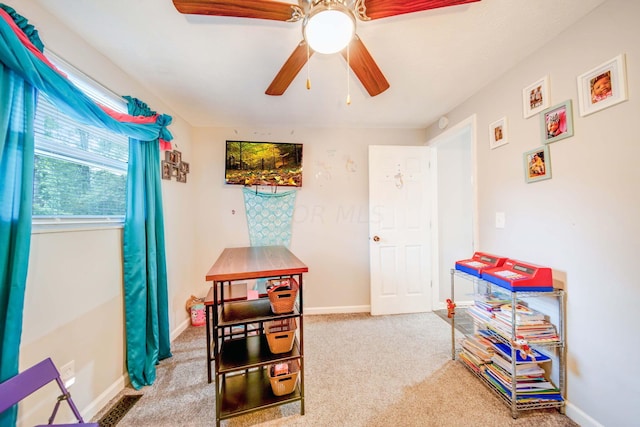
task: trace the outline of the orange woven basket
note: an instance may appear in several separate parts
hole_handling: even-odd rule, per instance
[[[270,351],[275,354],[284,353],[291,351],[293,347],[296,328],[296,322],[294,317],[287,319],[265,322],[264,327],[265,334],[267,339]]]
[[[299,369],[299,364],[295,359],[278,365],[272,365],[267,368],[271,386],[274,395],[281,396],[292,393],[294,391],[298,381]],[[287,374],[279,375],[275,375],[275,371],[283,365],[286,365]]]
[[[293,312],[298,292],[299,286],[296,280],[292,278],[276,279],[272,279],[267,282],[267,294],[269,298],[272,312],[275,314],[284,314]],[[283,288],[288,288],[290,289],[283,290]]]

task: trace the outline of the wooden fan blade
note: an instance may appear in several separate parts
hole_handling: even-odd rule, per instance
[[[268,0],[223,0],[219,1],[213,0],[173,0],[174,6],[180,13],[187,14],[240,17],[283,21],[296,21],[300,19],[299,13],[300,9],[297,5],[278,1]]]
[[[372,20],[404,14],[445,7],[481,1],[479,0],[426,0],[404,1],[400,2],[395,0],[365,0],[365,15]]]
[[[375,96],[387,90],[390,86],[386,79],[359,37],[356,35],[349,46],[349,57],[348,61],[350,67],[368,92],[371,97]],[[347,51],[346,49],[341,52],[343,57],[347,60]]]
[[[308,60],[308,57],[313,55],[314,51],[310,49],[307,52],[307,44],[303,39],[299,44],[284,64],[266,91],[266,95],[278,96],[283,94]]]

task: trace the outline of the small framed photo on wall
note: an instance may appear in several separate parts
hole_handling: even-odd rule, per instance
[[[176,164],[174,152],[172,151],[165,151],[165,162],[171,164],[171,165],[175,165]]]
[[[179,165],[180,162],[181,164],[182,158],[182,154],[180,151],[174,150],[173,151],[173,155],[174,163],[175,165]]]
[[[577,77],[578,93],[580,116],[586,116],[624,101],[628,100],[626,74],[625,55],[621,54],[616,57],[596,67]]]
[[[540,116],[541,118],[541,126],[542,142],[548,144],[574,135],[573,127],[572,100],[568,100],[560,104],[554,106],[543,111]]]
[[[551,168],[549,154],[549,147],[546,145],[536,149],[525,152],[523,156],[525,176],[525,182],[530,183],[552,178],[551,177]]]
[[[173,166],[172,164],[164,160],[161,163],[162,175],[162,179],[165,179],[169,180],[171,179]]]
[[[490,149],[494,149],[500,146],[504,145],[508,143],[507,126],[507,121],[506,117],[504,117],[490,124],[489,129]]]
[[[524,118],[528,118],[542,111],[550,106],[549,77],[548,75],[539,79],[535,82],[523,89],[523,114]]]

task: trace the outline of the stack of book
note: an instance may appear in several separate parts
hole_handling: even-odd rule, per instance
[[[468,312],[476,322],[483,324],[489,322],[500,309],[504,305],[510,301],[510,299],[506,299],[502,296],[498,294],[481,294],[475,296],[474,305],[469,308]]]
[[[549,322],[543,314],[532,309],[522,304],[517,303],[515,313],[515,335],[520,336],[527,341],[531,343],[541,343],[558,342],[560,339],[554,325]],[[488,328],[494,331],[508,341],[511,340],[513,333],[513,312],[511,304],[503,304],[498,311],[494,311],[495,315],[487,324]]]
[[[520,402],[546,400],[561,401],[562,397],[560,391],[552,382],[545,378],[545,371],[539,364],[550,361],[549,357],[535,350],[532,355],[523,355],[518,351],[514,352],[516,356],[515,371],[512,361],[512,349],[510,345],[503,343],[494,343],[493,346],[495,351],[490,364],[486,364],[483,374],[499,391],[512,399],[512,382],[515,375],[516,387],[516,399]]]
[[[494,353],[493,345],[490,340],[477,335],[466,337],[462,342],[462,350],[459,356],[462,361],[467,364],[470,368],[476,372],[480,372],[483,364],[490,363]]]

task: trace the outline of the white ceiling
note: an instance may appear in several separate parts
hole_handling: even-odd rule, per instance
[[[314,55],[308,63],[312,89],[306,90],[307,67],[303,69],[282,97],[267,96],[264,92],[302,37],[301,24],[242,18],[181,15],[170,0],[35,0],[43,7],[155,94],[193,126],[272,128],[318,127],[424,128],[594,9],[606,0],[483,0],[479,2],[365,22],[358,21],[357,33],[390,83],[390,89],[371,98],[352,73],[347,80],[347,64],[340,55]],[[352,104],[346,105],[347,85],[349,81]],[[46,46],[46,34],[41,35]]]

